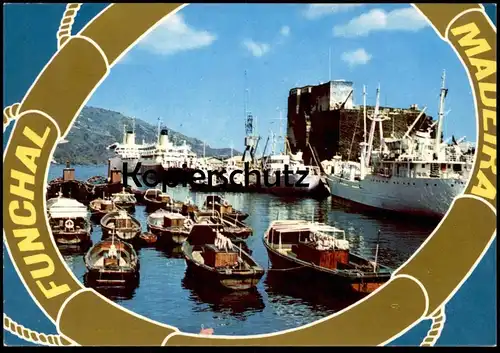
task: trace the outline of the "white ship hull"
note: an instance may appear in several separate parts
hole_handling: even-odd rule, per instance
[[[271,193],[280,194],[288,194],[292,195],[297,194],[312,194],[320,192],[323,190],[323,186],[321,178],[319,175],[308,175],[302,180],[303,176],[298,174],[292,174],[288,176],[288,186],[285,182],[285,176],[283,175],[280,176],[279,184],[275,186],[267,187],[264,182],[264,178],[262,175],[261,185],[263,188],[267,188]],[[269,176],[268,184],[275,184],[274,173]],[[306,186],[300,186],[300,184],[308,185]],[[300,182],[299,186],[296,185]]]
[[[414,178],[393,177],[387,178],[374,175],[367,175],[364,180],[358,181],[353,181],[341,178],[330,174],[327,179],[328,184],[332,196],[339,198],[358,204],[378,209],[417,215],[436,217],[443,217],[448,210],[454,198],[462,193],[465,188],[465,181],[458,179]]]

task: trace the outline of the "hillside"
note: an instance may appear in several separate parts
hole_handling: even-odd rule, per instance
[[[96,164],[103,164],[107,163],[108,158],[114,154],[110,151],[105,148],[115,142],[119,142],[123,141],[123,127],[125,123],[130,128],[132,125],[132,118],[123,115],[117,112],[100,108],[90,107],[84,107],[66,138],[68,142],[59,144],[54,153],[54,160],[58,163],[65,163],[68,159],[73,164],[81,165]],[[156,141],[158,128],[140,119],[136,119],[135,123],[136,137],[136,143],[142,143],[143,139],[146,143]],[[169,129],[169,136],[170,140],[177,144],[181,144],[184,139],[187,144],[191,145],[194,152],[199,156],[203,156],[203,141],[182,134]],[[205,155],[226,158],[231,155],[231,148],[216,149],[206,145],[205,150]],[[233,151],[234,156],[242,154],[237,151]]]

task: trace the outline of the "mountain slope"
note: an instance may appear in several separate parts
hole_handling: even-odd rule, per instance
[[[123,128],[125,123],[129,129],[132,127],[132,118],[125,116],[119,112],[93,107],[84,107],[66,138],[67,142],[58,145],[54,154],[54,160],[58,163],[64,163],[68,160],[73,164],[81,165],[92,164],[106,164],[109,157],[113,156],[113,152],[105,148],[115,142],[119,142],[123,141]],[[143,139],[146,143],[156,141],[158,128],[140,119],[135,119],[136,143],[142,143]],[[182,144],[183,140],[192,147],[193,151],[200,157],[203,156],[203,142],[198,139],[186,136],[182,134],[169,129],[169,139],[176,144]],[[231,155],[231,148],[216,149],[206,145],[205,150],[205,155],[226,158]],[[234,156],[242,154],[237,151],[233,151]]]

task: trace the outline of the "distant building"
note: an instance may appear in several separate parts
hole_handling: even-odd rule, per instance
[[[215,157],[202,157],[198,158],[198,163],[202,165],[209,166],[217,167],[221,167],[224,165],[224,161]]]
[[[292,154],[302,150],[304,161],[308,164],[314,164],[312,148],[319,162],[333,158],[337,153],[346,158],[355,159],[359,151],[359,143],[363,141],[363,105],[354,106],[354,91],[352,82],[339,80],[325,83],[315,86],[308,86],[290,89],[288,103],[287,141]],[[384,136],[389,137],[393,131],[396,136],[404,134],[420,112],[416,104],[407,109],[384,107],[380,107],[380,110],[392,119],[383,123]],[[433,119],[423,114],[414,129],[426,129]],[[379,131],[377,126],[374,141],[374,146],[379,146]],[[367,116],[373,113],[374,106],[367,106]],[[367,117],[367,135],[370,129],[371,120]]]
[[[241,168],[244,166],[243,157],[242,155],[238,156],[234,156],[230,158],[224,160],[224,165],[235,165],[240,168]]]

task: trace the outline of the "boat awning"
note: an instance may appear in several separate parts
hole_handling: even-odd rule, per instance
[[[168,212],[170,213],[166,213],[165,212],[164,217],[170,218],[168,219],[185,219],[186,217],[179,213],[172,213]]]
[[[77,201],[73,199],[63,198],[55,198],[47,201],[48,212],[51,218],[86,218],[88,215],[88,211],[86,206]]]
[[[336,233],[340,235],[344,235],[345,233],[343,230],[326,224],[318,223],[313,223],[302,220],[286,220],[282,221],[275,221],[272,226],[272,229],[281,233],[302,231],[325,232]]]

